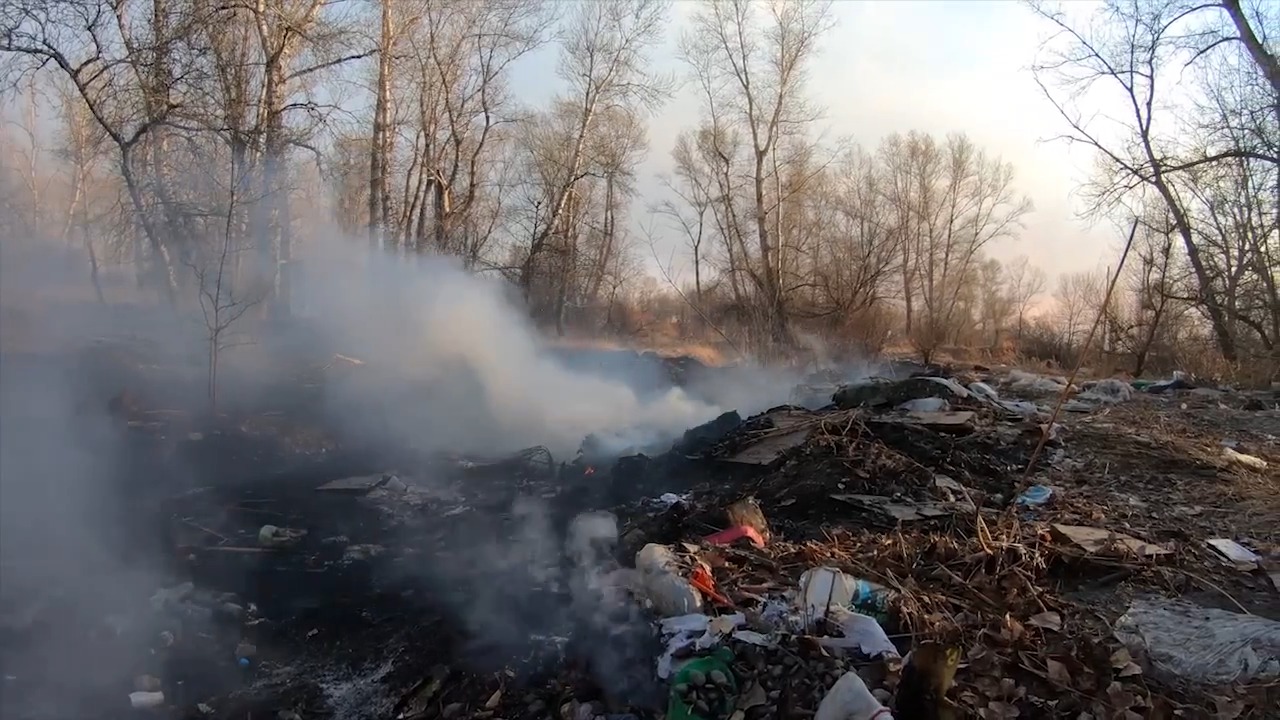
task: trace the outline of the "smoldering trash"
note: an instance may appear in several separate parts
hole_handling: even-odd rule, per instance
[[[1051,404],[1040,391],[1066,386],[1027,375],[986,371],[845,383],[824,403],[777,407],[747,418],[728,411],[658,446],[631,447],[588,436],[578,452],[559,457],[544,446],[497,454],[350,448],[304,421],[260,417],[199,431],[158,407],[134,406],[121,420],[147,450],[220,458],[217,481],[140,487],[132,523],[163,538],[165,582],[132,606],[95,617],[93,608],[75,608],[78,628],[93,638],[100,679],[81,686],[23,653],[71,612],[49,598],[4,607],[4,717],[108,717],[455,720],[668,718],[674,720],[939,718],[1244,716],[1277,707],[1275,630],[1274,539],[1236,537],[1252,558],[1248,567],[1224,562],[1205,541],[1219,535],[1203,492],[1170,497],[1151,483],[1152,472],[1205,484],[1250,471],[1203,450],[1190,465],[1162,440],[1143,439],[1172,391],[1079,393],[1086,410],[1062,414],[1046,442]],[[1249,673],[1179,677],[1162,638],[1146,636],[1136,593],[1182,595],[1183,616],[1219,624],[1248,616],[1264,639],[1246,649]],[[1188,626],[1179,637],[1191,644],[1222,635]],[[1276,457],[1276,446],[1246,438],[1251,455]],[[231,455],[261,471],[233,476]]]

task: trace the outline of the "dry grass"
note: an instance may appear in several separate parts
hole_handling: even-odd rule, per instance
[[[737,354],[731,349],[709,343],[656,339],[642,339],[632,342],[627,342],[615,339],[583,337],[564,337],[549,340],[548,345],[555,347],[595,350],[607,350],[645,352],[653,352],[664,357],[691,357],[709,366],[721,367],[732,363]]]

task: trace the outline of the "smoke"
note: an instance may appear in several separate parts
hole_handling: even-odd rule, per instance
[[[109,313],[65,299],[57,304],[26,294],[34,289],[88,284],[83,275],[72,276],[61,261],[44,262],[6,242],[0,258],[0,390],[0,673],[6,677],[0,695],[0,715],[18,718],[84,716],[100,706],[104,692],[124,700],[116,687],[121,667],[141,646],[145,630],[134,621],[159,582],[155,566],[138,558],[140,548],[159,537],[141,537],[155,494],[123,485],[130,479],[117,472],[128,451],[106,409],[110,390],[97,394],[108,381],[93,358],[102,356],[92,343],[99,334],[110,334],[113,321]]]
[[[9,254],[0,263],[0,350],[0,574],[0,636],[4,674],[21,678],[56,667],[35,697],[4,693],[5,716],[66,716],[68,696],[122,698],[120,675],[147,671],[124,660],[155,641],[145,619],[152,593],[179,580],[157,569],[161,501],[213,472],[183,462],[145,432],[131,432],[107,413],[107,399],[141,378],[148,407],[184,411],[198,419],[205,408],[203,325],[193,307],[158,310],[151,299],[99,306],[90,294],[85,259],[37,266]],[[753,368],[711,373],[689,391],[658,382],[651,368],[612,366],[607,373],[572,367],[535,330],[508,284],[467,272],[450,258],[397,258],[369,251],[364,243],[333,236],[311,240],[300,252],[305,270],[293,279],[295,317],[281,325],[261,327],[254,311],[236,329],[253,335],[256,345],[225,350],[220,408],[234,419],[241,410],[275,410],[276,385],[298,388],[302,370],[338,352],[365,362],[324,385],[322,424],[344,439],[389,449],[497,454],[542,444],[564,460],[592,433],[613,451],[664,449],[685,430],[734,408],[746,415],[786,401],[796,378],[789,373]],[[601,685],[617,695],[640,697],[648,690],[636,677],[647,670],[648,626],[612,584],[618,523],[612,516],[587,514],[564,526],[565,508],[521,496],[510,507],[489,516],[477,511],[453,545],[465,552],[427,559],[411,571],[418,582],[448,601],[471,640],[475,659],[501,661],[559,634],[586,638],[580,648]],[[128,373],[103,360],[102,338],[124,335],[130,345],[147,347]],[[82,639],[113,615],[132,616],[134,628],[116,641],[88,648]],[[52,598],[80,622],[33,622]],[[86,290],[76,301],[52,300],[45,290],[64,286]],[[245,482],[250,477],[224,476],[218,482]]]
[[[541,443],[560,456],[571,453],[588,433],[618,438],[618,444],[652,445],[717,416],[723,408],[672,386],[653,394],[636,390],[642,383],[571,370],[540,338],[501,281],[468,273],[450,258],[430,257],[413,260],[366,253],[349,243],[325,243],[303,282],[307,313],[342,351],[367,362],[348,385],[334,390],[331,406],[348,415],[346,426],[391,437],[416,449],[500,452]]]
[[[540,660],[556,664],[569,656],[583,664],[610,701],[648,706],[657,701],[651,670],[655,654],[653,630],[640,609],[626,594],[626,572],[620,572],[615,554],[619,535],[617,518],[608,512],[588,511],[575,515],[565,528],[557,528],[551,520],[554,511],[541,499],[522,497],[515,501],[511,513],[512,533],[504,537],[491,529],[461,543],[469,548],[465,563],[432,558],[420,578],[437,587],[453,586],[452,600],[469,638],[462,661],[488,671],[502,666],[515,671],[536,672],[548,669]],[[523,667],[511,665],[514,658],[530,659]],[[496,519],[487,519],[485,526],[499,525]]]

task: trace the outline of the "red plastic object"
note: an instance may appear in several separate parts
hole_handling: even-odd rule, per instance
[[[732,607],[732,602],[716,590],[714,579],[705,567],[699,566],[694,569],[689,578],[690,583],[693,587],[716,603],[725,606]]]
[[[728,545],[742,538],[748,538],[757,548],[765,548],[765,542],[759,532],[748,526],[736,526],[705,537],[703,541],[715,545]]]

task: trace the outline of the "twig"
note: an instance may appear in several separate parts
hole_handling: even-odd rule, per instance
[[[1025,490],[1030,474],[1052,431],[1068,393],[1083,363],[1101,321],[1110,305],[1112,294],[1134,241],[1140,221],[1135,218],[1115,271],[1110,278],[1102,303],[1065,385],[1058,397],[1053,411],[1029,460],[1021,481],[1022,489]]]
[[[1175,570],[1209,588],[1218,592],[1238,608],[1243,614],[1252,615],[1241,603],[1219,586],[1211,582],[1200,576],[1180,568],[1175,568]]]
[[[187,518],[180,518],[180,521],[196,529],[217,537],[224,542],[229,542],[228,538],[215,531],[201,525]]]
[[[697,304],[691,301],[683,291],[674,281],[658,257],[655,246],[650,235],[650,249],[658,268],[666,281],[685,303],[698,314],[703,321],[725,340],[728,345],[732,348],[739,358],[745,360],[747,356],[742,351],[723,330],[710,319]]]

